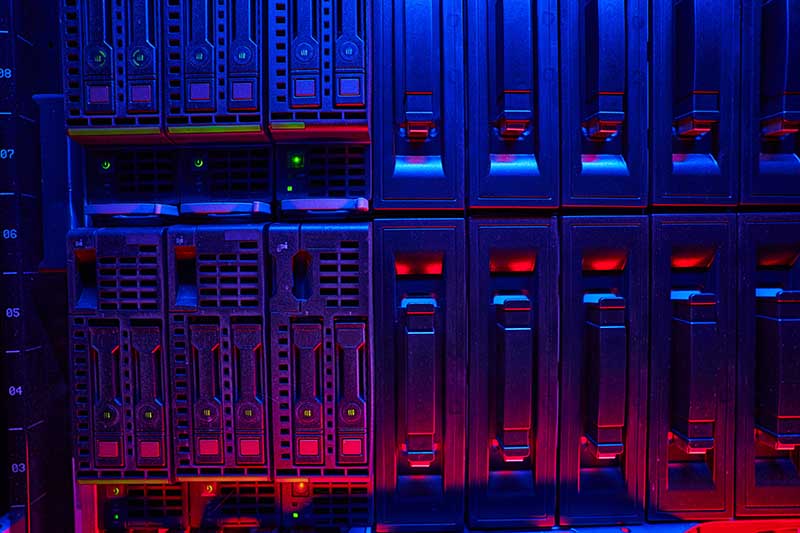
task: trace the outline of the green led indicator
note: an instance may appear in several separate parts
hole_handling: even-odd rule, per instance
[[[138,49],[133,52],[132,56],[132,60],[135,66],[141,66],[145,64],[147,58],[143,50]]]
[[[292,513],[292,518],[294,519],[298,519],[299,517],[299,513],[295,512]]]
[[[107,56],[106,52],[102,50],[97,50],[99,51],[96,51],[92,58],[92,59],[96,66],[101,66],[105,64],[107,57]]]
[[[120,515],[118,513],[114,513],[113,516],[113,520],[116,521],[120,520]]]
[[[287,192],[292,192],[293,190],[293,186],[289,185],[288,187],[287,185]]]
[[[304,168],[304,158],[303,154],[294,153],[296,154],[291,154],[289,158],[289,162],[290,168]]]
[[[203,167],[204,165],[205,164],[203,159],[202,159],[199,158],[194,160],[194,166],[199,169]]]
[[[111,162],[108,160],[103,160],[101,164],[101,166],[102,170],[107,171],[111,169]]]

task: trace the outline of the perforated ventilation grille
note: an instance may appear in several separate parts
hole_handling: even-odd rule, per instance
[[[260,263],[255,252],[257,245],[256,241],[241,241],[240,248],[252,250],[247,252],[214,254],[199,254],[197,263],[198,275],[199,305],[204,308],[237,307],[255,308],[259,305],[260,297],[260,289],[258,278]]]
[[[345,526],[368,525],[371,519],[369,511],[370,505],[367,484],[355,483],[315,483],[312,490],[313,512],[316,526]]]
[[[77,0],[66,0],[63,5],[63,50],[65,61],[66,74],[65,81],[65,90],[68,106],[68,114],[67,121],[71,126],[75,119],[81,116],[81,104],[80,63],[81,52],[79,44],[80,37],[77,4]]]
[[[278,398],[279,415],[274,417],[274,438],[278,445],[275,459],[276,463],[285,464],[291,464],[291,427],[289,414],[290,406],[290,382],[291,376],[289,366],[289,350],[288,325],[282,324],[277,327],[277,335],[273,334],[278,346],[278,357],[277,370],[273,361],[273,381],[272,394]]]
[[[360,266],[359,243],[354,241],[341,241],[338,252],[324,252],[320,254],[320,263],[319,267],[320,277],[320,295],[326,300],[326,307],[332,308],[344,307],[348,308],[359,307],[360,288],[359,270]]]
[[[228,150],[210,151],[208,155],[210,192],[215,195],[237,195],[251,193],[263,193],[268,194],[271,190],[271,183],[272,175],[269,152],[265,149],[260,150]]]
[[[262,522],[266,521],[270,522],[277,521],[277,503],[275,485],[269,484],[224,483],[219,485],[217,489],[219,497],[210,502],[205,511],[205,516],[228,519],[243,517],[256,517]]]
[[[173,445],[177,462],[177,473],[179,477],[188,473],[196,475],[196,471],[191,466],[190,427],[189,412],[188,383],[189,375],[186,336],[187,321],[185,315],[171,315],[171,333],[170,338],[171,346],[170,355],[172,363],[171,367],[173,388],[172,402],[174,427],[173,432]]]
[[[362,145],[346,145],[342,146],[321,146],[312,148],[308,153],[307,172],[309,179],[309,194],[313,197],[345,197],[350,198],[367,196],[367,176],[366,147]]]
[[[182,31],[181,23],[182,19],[181,0],[167,0],[165,4],[165,15],[167,20],[166,29],[166,66],[168,86],[167,92],[169,100],[168,104],[170,114],[177,114],[181,113],[182,91],[183,86],[181,82],[183,60],[182,55],[183,49],[181,37]],[[167,123],[172,122],[171,117],[167,116]]]
[[[96,181],[96,193],[107,197],[111,192],[115,200],[123,202],[126,198],[139,198],[146,201],[157,200],[152,196],[161,196],[175,193],[177,177],[177,160],[174,152],[165,150],[139,150],[124,149],[113,152],[101,152],[94,155],[92,166],[89,170]],[[103,166],[111,166],[106,171]]]
[[[273,30],[270,41],[272,44],[272,53],[275,60],[269,62],[272,66],[271,80],[273,81],[273,98],[278,102],[285,105],[287,101],[287,84],[286,80],[287,68],[287,59],[286,52],[288,45],[287,26],[286,22],[288,14],[286,2],[276,2],[272,10],[273,16],[272,24]],[[272,2],[269,7],[273,7]]]
[[[127,520],[132,523],[171,522],[180,522],[183,515],[183,494],[180,486],[165,487],[161,486],[136,486],[128,489],[127,496]]]
[[[85,318],[73,318],[71,332],[71,348],[70,359],[72,371],[73,402],[72,400],[73,423],[74,454],[78,463],[78,471],[83,474],[91,469],[91,464],[89,412],[89,364],[85,324]]]
[[[137,256],[127,257],[98,257],[98,268],[97,277],[99,301],[99,309],[105,311],[117,310],[126,311],[151,311],[159,309],[161,303],[158,290],[159,282],[157,263],[158,259],[158,251],[156,246],[148,245],[141,245]]]

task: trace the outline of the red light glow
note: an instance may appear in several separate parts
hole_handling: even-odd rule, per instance
[[[760,520],[735,520],[708,522],[694,526],[684,533],[765,533],[770,532],[779,533],[796,533],[800,528],[800,520],[796,519],[764,519]]]
[[[195,246],[175,246],[175,255],[177,260],[180,261],[191,260],[195,259],[197,255],[197,251]]]
[[[395,257],[395,268],[397,276],[432,275],[442,276],[443,271],[443,266],[444,256],[443,252],[398,252]]]
[[[792,267],[795,263],[800,255],[800,250],[795,248],[777,247],[766,247],[759,250],[757,262],[758,266],[764,268],[777,268],[781,267],[788,268]]]
[[[93,248],[89,249],[83,249],[75,250],[75,254],[76,260],[80,263],[91,263],[96,261],[96,250]]]
[[[671,262],[672,269],[698,269],[696,268],[708,269],[713,263],[715,256],[715,249],[710,249],[687,248],[685,249],[677,249],[672,253]]]
[[[624,250],[609,250],[598,250],[587,252],[582,258],[582,269],[585,273],[587,271],[608,272],[619,272],[625,269],[627,258],[627,252]]]
[[[516,249],[518,250],[492,250],[490,253],[490,272],[495,273],[530,273],[534,271],[536,262],[536,252],[533,250]]]

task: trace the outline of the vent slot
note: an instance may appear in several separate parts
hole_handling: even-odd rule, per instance
[[[120,150],[96,152],[90,156],[87,171],[89,189],[93,200],[102,199],[117,202],[136,201],[155,202],[167,197],[175,197],[177,186],[177,164],[175,152],[163,150],[146,150],[125,148]]]
[[[309,178],[309,196],[314,197],[346,198],[367,197],[367,173],[366,148],[362,145],[349,145],[345,146],[321,146],[311,148],[308,153],[306,171]]]
[[[261,297],[259,281],[260,265],[257,253],[241,253],[235,254],[225,253],[223,254],[200,254],[197,259],[198,300],[200,308],[258,308]]]
[[[127,505],[127,525],[142,524],[149,525],[155,523],[163,525],[181,524],[183,516],[183,495],[180,487],[166,487],[145,486],[141,487],[133,487],[128,489],[126,501]]]
[[[97,301],[98,296],[97,291],[97,270],[96,251],[93,249],[76,250],[75,254],[75,258],[77,269],[77,275],[75,291],[76,297],[75,309],[96,309],[98,304]]]
[[[258,193],[263,193],[265,200],[271,191],[271,179],[270,158],[267,150],[218,150],[209,152],[208,158],[209,168],[209,186],[211,195],[238,195]]]
[[[351,242],[341,242],[339,251],[333,252],[321,252],[320,257],[319,279],[320,295],[325,299],[327,308],[355,308],[360,306],[360,256],[358,247],[353,247]]]
[[[292,262],[293,285],[292,292],[295,298],[302,301],[306,301],[310,298],[311,292],[310,273],[312,261],[311,255],[305,251],[300,251],[293,257]]]
[[[262,527],[269,526],[277,526],[278,518],[278,511],[276,493],[274,485],[266,484],[227,483],[217,486],[217,496],[208,501],[203,514],[210,525],[215,524],[220,520],[227,522],[232,520],[253,519]]]
[[[109,257],[98,257],[99,266],[97,279],[99,308],[103,311],[117,310],[122,311],[153,311],[159,309],[161,304],[161,299],[159,295],[159,275],[157,266],[158,254],[151,246],[141,246],[137,256]]]
[[[196,307],[198,299],[197,274],[197,257],[196,248],[192,246],[177,246],[175,251],[176,257],[176,285],[177,289],[176,300],[176,305],[184,307]]]
[[[317,526],[348,526],[369,525],[371,519],[369,511],[371,504],[366,484],[352,483],[315,483],[313,487],[312,504],[312,510],[314,517],[314,521]]]

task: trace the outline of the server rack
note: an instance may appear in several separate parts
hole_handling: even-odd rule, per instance
[[[396,0],[60,0],[58,18],[44,1],[0,2],[0,336],[4,353],[1,419],[12,428],[0,449],[12,491],[0,491],[15,527],[30,531],[69,529],[50,502],[71,499],[76,532],[406,531],[517,531],[549,528],[686,531],[695,524],[762,532],[796,527],[800,516],[797,303],[797,63],[796,0]],[[48,452],[58,441],[71,442],[72,462]]]

